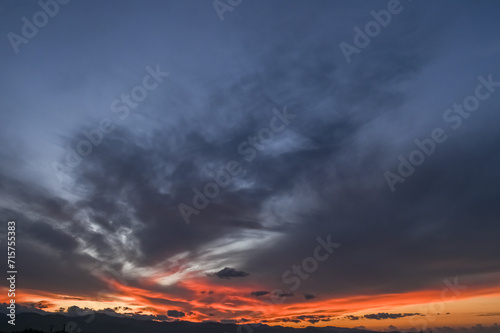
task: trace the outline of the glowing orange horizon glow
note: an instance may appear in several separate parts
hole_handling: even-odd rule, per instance
[[[362,318],[363,314],[382,312],[403,312],[420,313],[422,306],[428,303],[441,301],[442,290],[430,289],[397,294],[355,295],[348,297],[321,299],[321,297],[310,300],[283,298],[283,302],[272,302],[269,294],[258,298],[250,294],[255,290],[266,290],[262,288],[245,286],[232,287],[213,284],[202,278],[194,278],[176,283],[176,292],[153,291],[147,288],[127,286],[111,279],[102,279],[108,283],[108,288],[96,294],[95,298],[78,295],[65,295],[36,290],[24,290],[16,296],[16,303],[21,304],[42,304],[45,311],[58,311],[60,307],[67,308],[71,306],[86,307],[96,310],[121,307],[120,313],[134,313],[164,315],[169,310],[183,311],[186,315],[179,319],[195,322],[207,320],[247,319],[249,323],[264,323],[271,325],[298,327],[311,326],[334,326],[353,327],[361,325],[373,329],[386,327],[388,322],[396,323],[402,327],[411,327],[411,320],[416,321],[417,319],[404,318],[385,320],[373,320]],[[493,312],[500,299],[500,287],[479,288],[467,287],[456,299],[451,301],[447,307],[455,312],[459,312],[462,316],[450,315],[439,318],[438,322],[451,326],[455,323],[463,323],[478,324],[466,316],[473,311],[488,311]],[[297,316],[324,316],[322,320],[313,323],[306,321],[296,322],[284,321]],[[481,323],[494,323],[499,321],[498,317],[485,318]],[[7,288],[2,287],[2,302],[8,302]],[[346,319],[346,315],[354,315],[362,317],[355,321]],[[471,307],[472,304],[479,305],[482,309]],[[150,288],[151,282],[146,281],[145,285]],[[452,294],[447,296],[452,300]]]

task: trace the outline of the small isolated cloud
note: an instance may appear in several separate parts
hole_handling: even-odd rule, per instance
[[[77,306],[71,306],[67,308],[66,313],[71,316],[81,316],[93,313],[95,311],[91,309],[86,307],[85,308],[81,308]]]
[[[420,313],[379,313],[375,314],[372,314],[364,315],[364,318],[369,319],[381,320],[382,319],[394,319],[406,317],[410,316],[421,315]]]
[[[249,273],[241,271],[236,270],[236,269],[228,267],[225,267],[225,268],[213,274],[208,274],[211,276],[215,276],[221,279],[228,279],[236,277],[245,277],[249,275]]]
[[[177,318],[184,317],[185,315],[185,313],[181,311],[173,310],[169,310],[168,309],[167,314],[169,317],[173,317]]]
[[[320,321],[329,321],[333,318],[325,315],[301,315],[299,316],[295,316],[287,318],[281,318],[275,321],[278,322],[292,322],[296,323],[303,322],[310,322],[308,323],[314,324]]]
[[[305,292],[304,296],[306,300],[309,300],[315,298],[316,296],[312,294],[306,293]]]
[[[348,315],[344,318],[346,318],[350,320],[359,320],[361,317],[360,316]]]
[[[278,321],[285,322],[289,322],[300,323],[301,321],[301,320],[294,318],[282,318]]]
[[[74,300],[81,301],[85,299],[78,297],[64,296],[60,296],[57,298],[65,300]]]
[[[252,290],[251,295],[258,297],[263,296],[269,294],[269,292],[267,291],[253,291]]]

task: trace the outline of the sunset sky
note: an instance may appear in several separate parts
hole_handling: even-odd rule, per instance
[[[489,327],[500,324],[500,131],[500,3],[495,1],[328,1],[324,0],[108,1],[5,1],[0,1],[1,60],[0,137],[0,243],[6,248],[8,221],[16,221],[17,302],[19,311],[83,313],[91,311],[159,320],[212,321],[247,324],[258,323],[297,327],[315,326],[362,327],[369,329],[436,329],[440,327]],[[1,284],[0,304],[9,302],[8,283]]]

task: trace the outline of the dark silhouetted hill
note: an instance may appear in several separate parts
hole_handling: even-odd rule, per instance
[[[95,318],[89,323],[84,322],[90,316],[75,317],[71,317],[59,314],[49,314],[45,315],[34,313],[21,313],[16,316],[16,326],[9,325],[6,320],[0,323],[0,332],[19,332],[30,329],[35,330],[40,330],[48,333],[52,324],[54,332],[61,331],[66,323],[66,332],[83,333],[91,332],[94,333],[366,333],[371,333],[375,331],[330,327],[309,327],[301,329],[297,329],[279,326],[269,326],[260,324],[250,325],[251,331],[246,326],[238,331],[238,325],[232,324],[224,324],[212,322],[199,323],[195,323],[183,321],[171,322],[161,322],[111,316],[103,314],[95,314]]]

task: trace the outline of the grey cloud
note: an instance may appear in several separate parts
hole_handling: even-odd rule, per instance
[[[168,309],[167,314],[169,317],[173,317],[177,318],[184,317],[185,315],[185,313],[181,311],[173,310],[169,310]]]
[[[212,274],[212,275],[221,279],[228,279],[238,277],[245,277],[249,275],[249,273],[243,271],[239,271],[233,268],[227,267],[226,267],[221,270],[217,272]]]
[[[316,298],[317,297],[313,294],[305,293],[304,296],[305,299],[308,300]]]
[[[252,290],[251,295],[258,297],[263,296],[269,294],[269,292],[267,291],[253,291]]]

